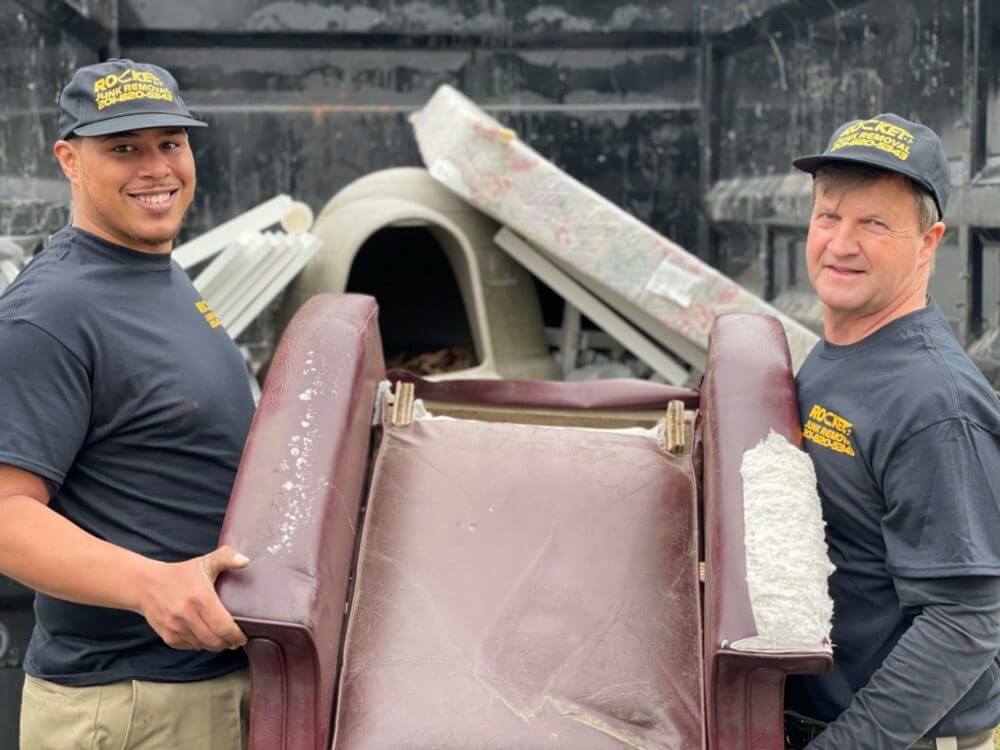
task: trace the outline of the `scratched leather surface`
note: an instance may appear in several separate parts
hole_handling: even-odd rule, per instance
[[[337,719],[337,749],[449,748],[682,748],[686,750],[782,750],[781,714],[784,673],[828,670],[829,653],[753,653],[728,651],[723,642],[754,634],[745,583],[740,458],[772,427],[798,442],[797,408],[784,340],[777,322],[755,316],[721,316],[716,322],[701,400],[708,582],[702,629],[697,598],[693,486],[688,463],[666,456],[643,437],[588,431],[454,421],[429,421],[389,430],[378,456],[343,669],[338,673],[338,654],[359,501],[363,490],[375,386],[384,375],[373,299],[325,295],[308,302],[282,339],[244,455],[221,538],[252,557],[250,569],[220,578],[220,594],[249,637],[253,679],[252,750],[319,750],[330,746],[331,718]],[[418,382],[417,396],[517,405],[661,406],[679,390],[642,383],[546,384],[522,381],[512,386],[466,382],[430,393]],[[679,397],[694,407],[699,392],[687,390]],[[311,439],[308,455],[297,445]],[[698,648],[704,630],[705,657]]]
[[[649,438],[508,424],[433,420],[387,429],[374,469],[336,711],[334,747],[340,750],[499,748],[525,750],[537,748],[664,748],[686,750],[703,747],[702,678],[695,522],[695,489],[689,461],[665,455]]]
[[[372,413],[377,386],[384,372],[375,300],[361,295],[317,295],[304,305],[286,330],[272,363],[244,452],[220,538],[252,559],[248,569],[219,577],[219,594],[249,638],[254,683],[251,729],[252,750],[322,748],[328,735],[345,602],[368,463]]]

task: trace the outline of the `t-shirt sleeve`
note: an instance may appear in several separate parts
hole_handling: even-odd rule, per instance
[[[83,363],[64,345],[38,326],[24,320],[0,320],[0,463],[27,470],[58,486],[62,483],[87,435],[91,412],[91,391],[89,375]]]
[[[938,422],[922,429],[899,444],[889,458],[883,476],[883,490],[887,511],[882,521],[887,569],[895,576],[921,578],[943,576],[1000,575],[1000,434],[966,419],[955,418]]]

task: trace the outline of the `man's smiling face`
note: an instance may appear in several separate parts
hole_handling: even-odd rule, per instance
[[[808,276],[828,313],[838,320],[861,319],[876,315],[926,285],[934,249],[940,236],[930,237],[920,229],[918,213],[911,188],[903,176],[888,174],[881,178],[845,191],[828,191],[818,184],[816,188],[806,247]]]
[[[144,129],[96,137],[79,137],[56,143],[55,152],[73,188],[74,225],[112,242],[146,252],[169,252],[194,196],[196,180],[194,161],[186,133],[181,127]]]

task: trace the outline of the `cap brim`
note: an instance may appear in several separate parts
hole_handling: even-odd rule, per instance
[[[864,163],[857,160],[846,159],[831,157],[820,155],[812,155],[793,160],[792,165],[796,168],[807,173],[814,174],[823,163],[837,161],[855,161],[859,163]]]
[[[901,169],[893,169],[887,166],[884,162],[857,156],[846,156],[823,154],[803,157],[796,159],[792,162],[793,166],[807,173],[814,174],[823,164],[836,163],[848,163],[865,165],[889,172],[897,172],[922,182],[921,179]]]
[[[833,163],[847,163],[864,165],[887,172],[901,174],[917,182],[925,187],[933,194],[933,188],[924,178],[905,169],[894,169],[881,161],[854,156],[820,155],[815,155],[800,158],[793,161],[793,166],[808,173],[814,174],[823,165]]]
[[[934,199],[940,215],[943,215],[939,198],[935,189],[925,178],[903,169],[893,169],[881,161],[865,159],[861,157],[826,155],[814,155],[796,159],[792,162],[793,166],[807,173],[814,174],[823,165],[831,163],[846,163],[859,164],[879,169],[886,172],[900,174],[914,181],[926,189]]]
[[[122,115],[75,128],[72,132],[76,135],[86,137],[107,135],[116,133],[142,129],[166,127],[206,127],[207,123],[193,118],[175,114],[159,113],[137,113],[128,115]]]

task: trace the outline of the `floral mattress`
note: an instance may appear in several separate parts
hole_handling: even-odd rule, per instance
[[[794,367],[796,371],[818,339],[814,333],[553,165],[455,89],[442,85],[412,120],[420,152],[432,176],[455,193],[518,234],[651,337],[697,369],[704,370],[709,331],[716,316],[728,312],[763,313],[778,317],[786,331]]]

